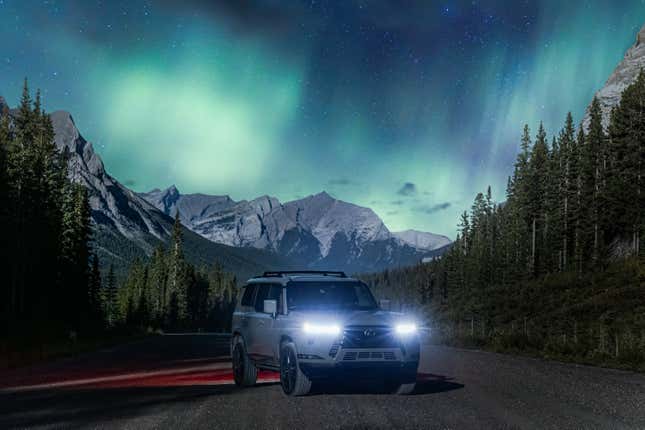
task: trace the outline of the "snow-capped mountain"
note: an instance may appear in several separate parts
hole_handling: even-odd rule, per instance
[[[408,230],[397,232],[393,232],[392,235],[404,243],[420,250],[433,250],[444,247],[450,244],[451,240],[445,236],[432,233],[419,231],[410,229]]]
[[[139,195],[171,217],[178,213],[182,222],[195,232],[214,242],[235,246],[245,246],[274,251],[308,267],[341,269],[353,272],[378,270],[390,267],[416,263],[423,258],[440,254],[450,242],[447,238],[422,232],[395,234],[390,232],[379,217],[370,209],[336,199],[324,192],[282,204],[278,199],[268,196],[263,196],[250,201],[245,200],[237,202],[226,196],[212,196],[201,194],[180,194],[174,185],[165,190],[154,190]]]
[[[637,34],[635,43],[626,52],[623,59],[616,67],[603,87],[595,95],[598,99],[600,103],[603,115],[603,126],[607,127],[609,123],[610,114],[613,107],[619,104],[622,92],[631,84],[635,81],[641,69],[645,69],[645,24]],[[588,128],[590,120],[588,108],[583,121],[584,128]]]

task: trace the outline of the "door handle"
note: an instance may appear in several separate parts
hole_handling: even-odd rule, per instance
[[[265,324],[266,323],[262,320],[261,319],[258,323],[259,326],[264,326]]]

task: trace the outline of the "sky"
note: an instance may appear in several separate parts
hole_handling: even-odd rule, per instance
[[[46,110],[69,110],[81,132],[102,157],[109,173],[137,192],[174,185],[183,193],[227,194],[237,201],[270,194],[285,202],[324,190],[337,198],[372,208],[392,231],[414,228],[455,237],[458,215],[470,206],[476,194],[491,185],[495,199],[503,202],[506,180],[512,169],[523,124],[528,123],[534,133],[542,120],[550,135],[559,131],[569,110],[579,122],[594,93],[600,89],[645,22],[645,0],[551,1],[497,1],[291,0],[169,1],[106,0],[58,1],[0,0],[0,93],[13,105],[17,104],[24,77],[42,91]]]

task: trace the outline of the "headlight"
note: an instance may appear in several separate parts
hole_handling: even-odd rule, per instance
[[[340,325],[336,324],[313,324],[306,321],[303,326],[303,331],[306,333],[311,334],[340,335],[341,330]]]
[[[402,323],[395,326],[395,330],[398,335],[409,335],[414,334],[417,332],[417,328],[416,324],[412,323]]]

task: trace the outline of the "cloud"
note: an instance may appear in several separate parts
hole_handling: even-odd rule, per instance
[[[126,179],[123,183],[125,186],[130,187],[134,187],[132,186],[136,185],[136,181],[132,179]]]
[[[404,204],[405,203],[401,200],[396,200],[389,203],[392,205],[400,206]]]
[[[400,212],[398,211],[390,211],[386,213],[387,216],[391,216],[396,215]]]
[[[397,192],[398,195],[407,196],[409,196],[416,195],[417,191],[417,188],[415,184],[410,182],[406,182]]]
[[[423,213],[430,214],[447,209],[451,206],[451,202],[444,202],[439,204],[431,205],[426,205],[420,206],[413,208],[414,211]]]
[[[338,179],[333,179],[328,182],[329,185],[334,186],[349,186],[358,184],[354,181],[347,178],[336,178]]]

